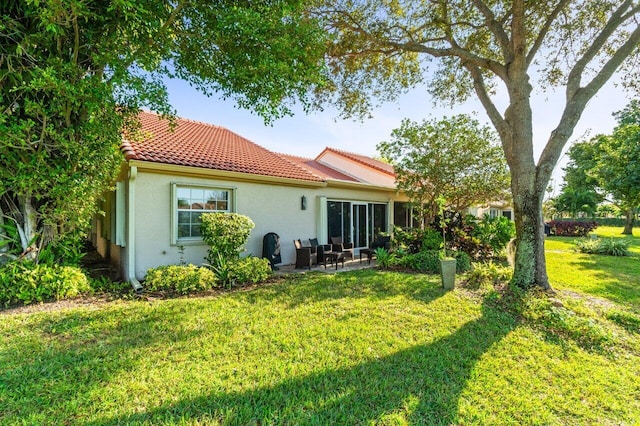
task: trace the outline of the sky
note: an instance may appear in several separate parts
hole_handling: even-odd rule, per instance
[[[362,122],[339,119],[337,111],[331,109],[306,115],[302,110],[295,111],[294,116],[279,119],[267,126],[263,119],[247,110],[239,109],[232,100],[204,96],[181,80],[166,80],[170,102],[178,116],[224,127],[272,151],[311,158],[316,157],[326,146],[368,156],[377,156],[376,145],[380,142],[389,139],[393,129],[399,127],[402,120],[406,118],[418,121],[462,113],[471,114],[482,123],[491,124],[479,101],[473,99],[452,108],[436,107],[424,87],[414,89],[393,103],[388,103],[372,111],[372,118]],[[631,99],[610,81],[587,106],[565,150],[574,142],[603,133],[611,133],[616,123],[611,113],[622,109]],[[563,92],[534,93],[532,99],[534,119],[534,147],[536,159],[542,151],[551,131],[556,127],[564,105]],[[562,168],[568,159],[563,155],[555,169],[552,183],[557,193],[562,182]],[[498,94],[495,101],[502,112],[506,106],[506,96]]]

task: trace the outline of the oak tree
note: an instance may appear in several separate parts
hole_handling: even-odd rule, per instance
[[[478,98],[499,135],[510,171],[517,237],[513,281],[515,285],[550,287],[545,265],[542,202],[552,172],[586,105],[618,70],[625,84],[632,89],[638,89],[638,60],[640,36],[640,2],[633,0],[431,0],[424,1],[349,0],[327,0],[313,6],[313,13],[322,20],[332,39],[329,49],[329,66],[333,76],[331,88],[345,115],[366,114],[375,102],[395,99],[400,93],[425,82],[434,98],[453,103],[463,101],[473,95]],[[535,159],[533,146],[534,134],[531,95],[534,90],[544,90],[550,87],[564,87],[565,98],[563,108],[539,158]],[[495,97],[505,92],[508,105],[503,111]]]

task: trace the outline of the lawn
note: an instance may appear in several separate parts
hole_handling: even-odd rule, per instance
[[[117,301],[98,305],[30,313],[0,312],[0,424],[80,424],[99,425],[132,424],[445,424],[637,424],[640,420],[640,328],[638,283],[624,281],[637,257],[621,259],[605,271],[606,260],[583,257],[563,248],[571,243],[549,238],[554,255],[549,257],[550,276],[566,308],[551,307],[541,319],[506,309],[499,293],[460,288],[449,292],[441,290],[438,277],[369,270],[328,275],[310,272],[255,289],[212,296],[159,300]],[[556,324],[578,324],[602,339],[603,345],[590,345],[574,334],[554,333]],[[591,285],[575,285],[580,279],[565,271],[565,260],[592,272]]]
[[[621,235],[622,228],[610,227],[599,227],[593,232],[598,236],[608,238],[627,238],[630,242],[630,249],[632,256],[627,258],[581,254],[573,251],[575,238],[567,237],[551,237],[546,240],[547,260],[547,267],[550,279],[555,289],[570,290],[603,298],[623,305],[640,313],[640,229],[634,229],[634,236],[625,236]]]

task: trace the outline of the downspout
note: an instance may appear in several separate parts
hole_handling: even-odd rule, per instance
[[[135,276],[135,193],[135,180],[137,176],[137,166],[132,166],[129,170],[129,174],[127,208],[127,230],[126,234],[127,240],[127,264],[128,280],[136,293],[140,293],[144,290],[142,286]]]

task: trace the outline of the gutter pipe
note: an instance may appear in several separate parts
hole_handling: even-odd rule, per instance
[[[129,178],[127,196],[128,194],[127,205],[127,277],[134,291],[138,294],[142,293],[143,289],[142,285],[137,279],[135,275],[135,191],[135,182],[137,175],[137,166],[131,166],[129,170]]]

